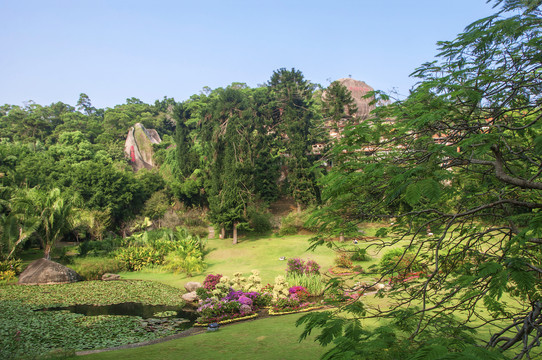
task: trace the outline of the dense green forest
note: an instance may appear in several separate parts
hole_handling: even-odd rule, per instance
[[[299,70],[278,69],[266,84],[254,89],[239,82],[213,90],[206,88],[181,103],[167,97],[148,105],[133,97],[112,108],[96,109],[87,94],[81,94],[75,107],[60,102],[45,106],[29,102],[23,106],[5,105],[0,108],[0,152],[2,244],[0,255],[7,257],[17,242],[39,243],[44,249],[59,240],[101,239],[107,234],[127,235],[143,224],[163,225],[161,220],[168,211],[193,208],[201,210],[207,220],[226,236],[237,235],[237,231],[269,231],[268,205],[279,197],[289,198],[296,203],[299,210],[318,203],[320,195],[317,180],[324,169],[316,164],[324,155],[322,150],[316,154],[311,150],[314,144],[329,144],[329,131],[323,126],[326,120],[346,118],[355,110],[352,98],[342,85],[335,83],[330,88],[330,95],[322,99],[322,88],[308,81]],[[162,143],[153,145],[155,168],[134,172],[124,151],[124,144],[129,128],[137,123],[157,131],[162,139]],[[48,216],[40,212],[60,200],[71,218],[59,228],[43,229],[34,220]],[[60,226],[60,221],[54,221],[53,227]],[[336,97],[337,89],[343,91]],[[351,106],[344,109],[345,102]]]

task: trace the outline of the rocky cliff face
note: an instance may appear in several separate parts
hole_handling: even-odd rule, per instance
[[[152,144],[159,144],[161,141],[160,137],[155,129],[146,129],[142,124],[138,123],[129,130],[125,144],[125,154],[129,159],[135,172],[143,168],[150,169],[154,166],[153,161],[153,155]]]

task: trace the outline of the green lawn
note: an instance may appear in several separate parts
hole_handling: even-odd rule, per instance
[[[251,238],[241,239],[238,244],[233,245],[230,239],[208,239],[207,248],[211,251],[206,257],[207,269],[202,273],[189,278],[184,274],[175,274],[157,269],[151,269],[138,272],[125,272],[121,273],[122,278],[160,281],[169,285],[181,288],[187,281],[195,281],[202,282],[207,274],[215,274],[220,273],[227,276],[232,277],[235,272],[241,272],[246,275],[250,275],[251,270],[259,270],[263,284],[272,283],[277,275],[285,275],[286,261],[278,260],[282,257],[290,258],[297,257],[305,260],[310,259],[317,261],[321,266],[323,271],[332,266],[335,253],[327,247],[320,247],[313,252],[306,249],[310,246],[308,240],[311,236],[307,235],[294,235],[296,236]]]
[[[206,333],[138,348],[112,351],[83,356],[82,359],[115,359],[161,359],[245,359],[249,360],[256,359],[305,359],[309,360],[318,359],[326,350],[313,341],[314,336],[300,343],[298,339],[303,328],[296,328],[294,324],[300,314],[292,314],[225,326],[216,332]]]

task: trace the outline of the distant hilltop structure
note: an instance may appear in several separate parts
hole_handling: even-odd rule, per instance
[[[363,81],[356,80],[351,78],[343,78],[338,80],[337,80],[340,84],[346,87],[351,93],[356,105],[358,109],[356,116],[358,120],[363,120],[368,118],[371,111],[375,109],[375,105],[369,105],[373,98],[363,98],[370,92],[375,90]]]
[[[161,143],[161,138],[155,129],[147,129],[140,123],[136,123],[129,131],[126,139],[124,151],[131,163],[133,170],[137,171],[144,168],[149,169],[153,168],[153,155],[152,144],[157,144]]]

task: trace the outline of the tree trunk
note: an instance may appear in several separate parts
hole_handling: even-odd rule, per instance
[[[297,212],[298,214],[301,213],[301,203],[299,202],[296,203],[297,207]]]
[[[345,233],[341,232],[339,237],[339,241],[342,242],[344,242],[345,241],[344,234]]]
[[[233,242],[232,242],[234,245],[237,244],[237,222],[234,222],[233,225]]]
[[[220,234],[219,237],[220,239],[224,239],[225,237],[225,228],[223,225],[220,230]]]
[[[50,260],[51,244],[47,244],[45,245],[44,254],[44,258],[48,260]]]

